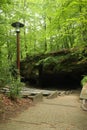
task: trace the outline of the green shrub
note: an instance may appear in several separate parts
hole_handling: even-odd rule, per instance
[[[8,67],[6,65],[5,69],[4,67],[0,67],[0,87],[6,87],[4,86],[10,82],[10,80],[11,72],[10,72]]]
[[[84,86],[87,82],[87,76],[84,76],[82,80],[81,81],[81,85]]]
[[[10,73],[9,68],[5,67],[7,68],[0,68],[0,88],[4,88],[2,87],[8,86],[10,91],[8,95],[10,99],[16,100],[14,99],[16,99],[20,96],[20,92],[23,85],[20,81],[20,78],[16,78],[12,76],[11,71]]]
[[[15,100],[20,97],[20,92],[24,84],[20,82],[20,78],[16,79],[14,77],[11,81],[10,86],[9,84],[9,89],[10,91],[8,95],[10,99]]]

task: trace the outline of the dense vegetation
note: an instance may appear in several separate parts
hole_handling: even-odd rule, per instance
[[[29,81],[30,83],[37,84],[41,86],[55,86],[59,87],[61,84],[62,88],[63,86],[67,87],[66,86],[70,88],[71,87],[79,87],[81,85],[80,82],[85,75],[87,75],[87,48],[85,47],[84,49],[84,47],[80,49],[79,50],[75,48],[73,49],[65,49],[55,52],[48,53],[44,54],[41,54],[33,56],[29,56],[25,59],[21,61],[21,73],[22,77],[25,81]]]
[[[25,26],[21,30],[20,36],[21,38],[21,60],[22,60],[28,55],[35,55],[39,53],[46,53],[60,50],[61,49],[68,49],[75,48],[80,49],[86,46],[87,38],[87,1],[85,0],[13,0],[1,0],[0,3],[0,86],[4,86],[6,84],[13,82],[13,78],[11,74],[12,69],[12,65],[15,64],[16,58],[16,40],[15,29],[10,25],[14,22],[18,21],[23,22]]]

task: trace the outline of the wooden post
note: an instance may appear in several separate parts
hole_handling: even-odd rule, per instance
[[[17,32],[17,63],[18,75],[20,75],[20,32]]]

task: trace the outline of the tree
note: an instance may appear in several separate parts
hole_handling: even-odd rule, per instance
[[[87,21],[87,1],[85,0],[44,0],[14,0],[14,2],[11,0],[1,0],[0,3],[0,54],[0,67],[2,71],[7,64],[7,68],[8,68],[15,62],[16,58],[16,34],[14,28],[11,27],[11,24],[16,21],[22,22],[26,25],[25,26],[21,31],[20,35],[21,47],[21,60],[25,58],[28,55],[30,55],[38,53],[44,53],[53,51],[57,51],[64,48],[70,48],[86,46],[87,36],[87,25],[86,27]]]

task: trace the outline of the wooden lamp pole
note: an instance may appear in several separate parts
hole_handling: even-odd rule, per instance
[[[17,63],[18,75],[20,75],[20,28],[25,26],[23,25],[25,24],[23,24],[19,22],[14,22],[16,23],[12,23],[11,25],[16,28],[17,40]]]

